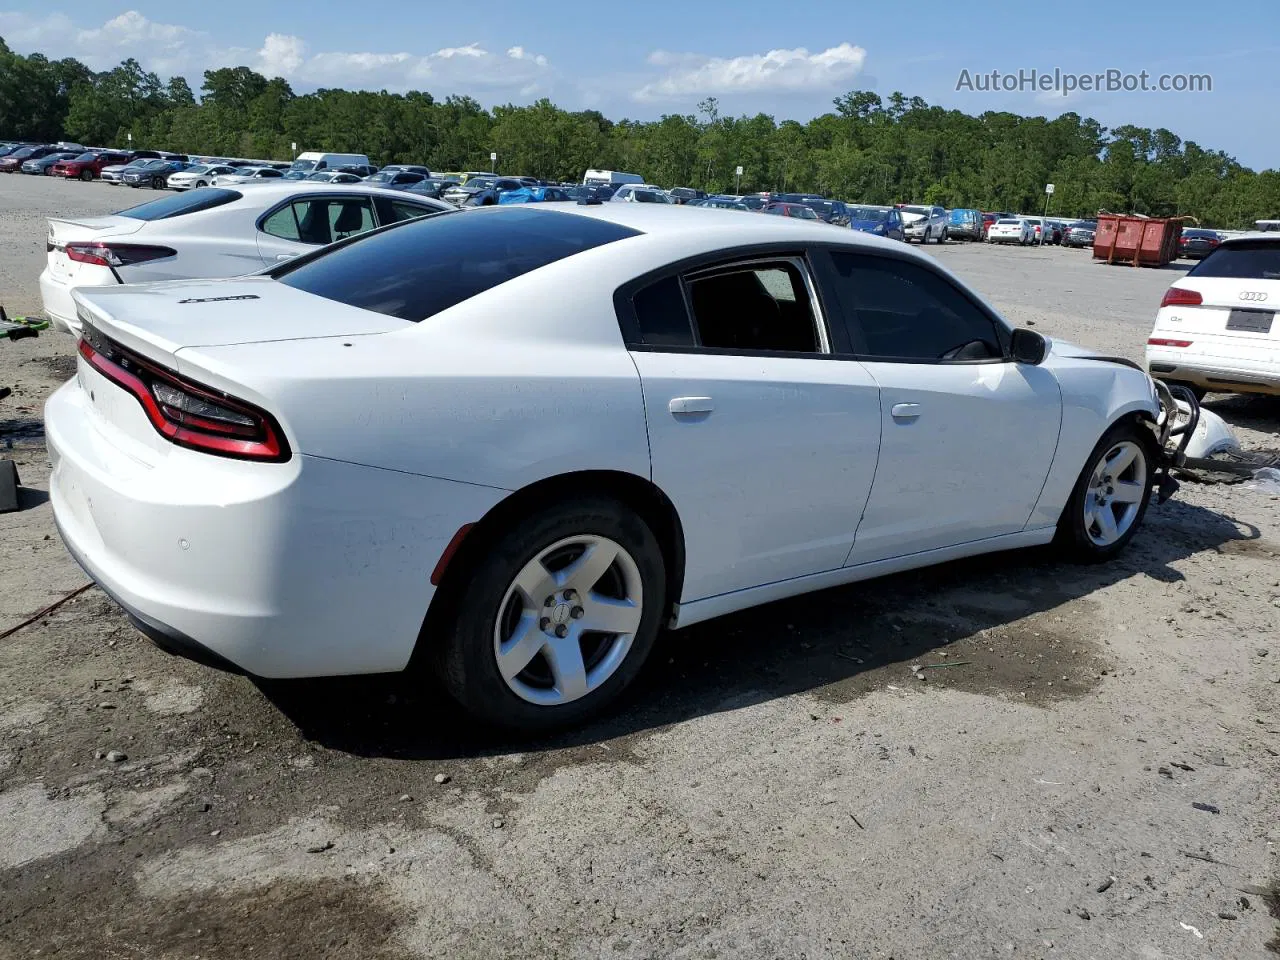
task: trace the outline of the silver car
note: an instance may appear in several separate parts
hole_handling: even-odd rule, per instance
[[[942,206],[924,205],[905,205],[899,209],[903,222],[905,238],[906,242],[919,241],[922,245],[932,241],[942,243],[948,239],[948,218],[946,210]]]

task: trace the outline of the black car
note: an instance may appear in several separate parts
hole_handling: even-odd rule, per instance
[[[683,187],[675,187],[668,191],[669,194],[677,204],[685,204],[693,201],[706,199],[707,192],[693,188]]]
[[[1084,220],[1071,223],[1064,232],[1062,240],[1063,245],[1069,247],[1093,247],[1097,226],[1096,221]]]
[[[337,172],[350,173],[362,178],[370,177],[380,172],[378,167],[371,165],[342,165],[337,168]],[[424,168],[410,168],[389,166],[383,170],[408,169],[412,169],[416,172],[420,171]]]
[[[382,168],[382,172],[389,172],[393,171],[402,172],[407,172],[419,174],[425,178],[431,178],[431,171],[426,166],[409,164],[390,164]],[[369,175],[378,172],[377,168],[372,168]]]
[[[1215,231],[1204,229],[1193,228],[1182,230],[1179,242],[1179,257],[1188,259],[1201,260],[1216,249],[1221,244],[1221,238]]]
[[[444,191],[456,185],[453,181],[446,180],[439,178],[424,178],[403,188],[407,192],[421,195],[436,199],[442,199]]]
[[[364,178],[364,182],[377,186],[390,189],[404,190],[417,183],[424,181],[428,178],[420,173],[390,168],[385,168],[378,172]]]

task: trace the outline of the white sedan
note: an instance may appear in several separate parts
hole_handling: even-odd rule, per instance
[[[237,168],[222,164],[198,164],[185,170],[174,173],[167,179],[167,186],[174,190],[183,190],[206,187],[212,184],[215,178],[221,175],[230,175],[235,173]]]
[[[324,245],[389,223],[453,209],[450,205],[425,197],[360,185],[337,186],[276,180],[243,191],[215,186],[168,196],[106,216],[48,220],[47,264],[39,279],[44,312],[55,328],[77,335],[81,324],[72,296],[73,288],[180,279],[233,277],[251,273]]]
[[[987,241],[994,244],[1003,243],[1014,243],[1025,245],[1034,241],[1034,229],[1025,219],[1015,218],[1006,218],[995,221],[988,230]]]
[[[1118,553],[1139,530],[1156,474],[1166,466],[1157,387],[1142,369],[1016,328],[932,259],[892,242],[818,223],[644,204],[556,206],[533,204],[438,216],[388,227],[248,279],[82,289],[74,295],[85,322],[77,376],[51,397],[46,410],[53,510],[64,541],[84,568],[162,648],[264,678],[373,673],[433,664],[450,693],[478,718],[528,731],[580,722],[614,699],[638,673],[661,626],[679,628],[771,600],[971,555],[1056,541],[1077,558],[1102,561]]]
[[[1188,385],[1199,396],[1208,391],[1280,395],[1280,324],[1275,317],[1280,305],[1280,235],[1258,234],[1226,239],[1164,294],[1145,352],[1149,372],[1167,382]]]
[[[272,167],[233,167],[229,173],[223,173],[216,176],[210,181],[212,186],[229,186],[250,183],[258,183],[282,179],[285,172]]]

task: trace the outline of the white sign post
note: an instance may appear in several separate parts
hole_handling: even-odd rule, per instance
[[[291,150],[292,154],[296,159],[297,149],[297,142],[291,142]]]
[[[490,152],[491,168],[491,172],[496,172],[496,161],[498,156],[496,152]]]
[[[735,172],[735,194],[740,194],[740,179],[743,172],[743,165],[737,165]]]
[[[1046,200],[1045,205],[1044,221],[1042,226],[1041,239],[1041,245],[1047,243],[1050,230],[1050,226],[1047,221],[1050,198],[1055,193],[1055,185],[1052,183],[1047,183],[1045,187]]]

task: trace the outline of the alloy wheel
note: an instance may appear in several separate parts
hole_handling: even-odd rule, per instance
[[[542,706],[554,706],[580,699],[603,685],[625,661],[643,617],[643,581],[636,561],[624,547],[603,536],[584,534],[560,540],[537,553],[518,573],[506,591],[496,619],[493,642],[498,669],[509,689],[523,700]]]
[[[1102,547],[1110,546],[1122,538],[1134,524],[1149,488],[1146,452],[1137,441],[1125,440],[1114,444],[1099,460],[1092,471],[1084,500],[1084,526],[1086,534],[1095,545]]]

